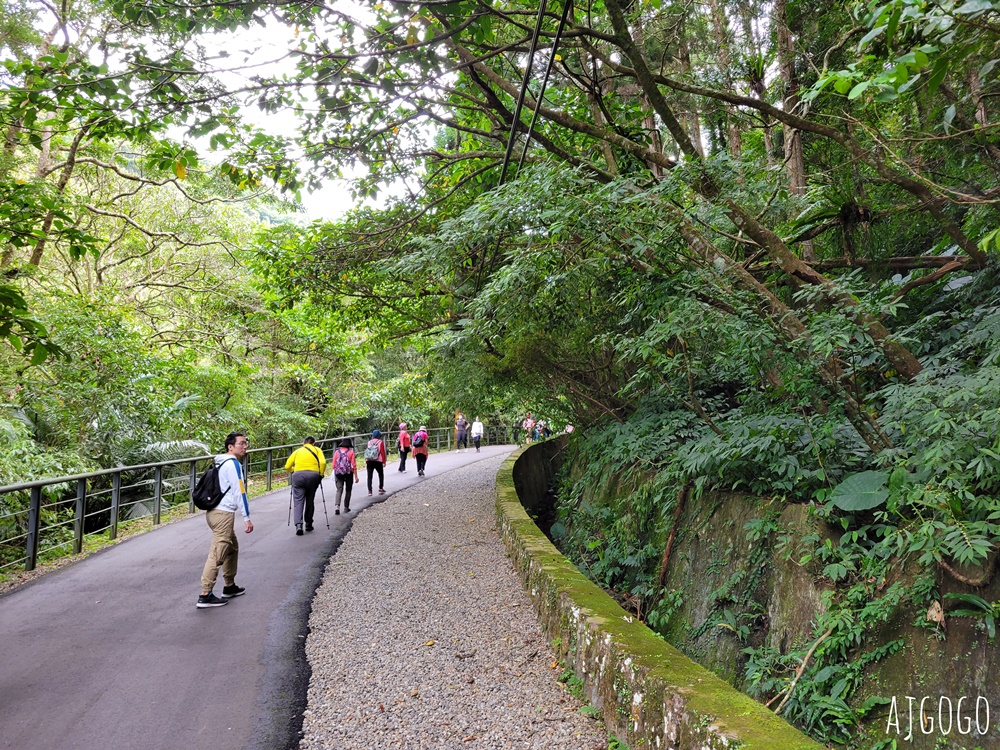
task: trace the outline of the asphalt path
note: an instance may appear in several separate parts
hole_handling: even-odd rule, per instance
[[[315,531],[298,538],[287,524],[290,492],[286,487],[250,501],[254,532],[245,535],[237,518],[240,547],[238,581],[248,592],[222,608],[196,609],[199,582],[211,535],[202,513],[130,539],[0,597],[0,747],[24,750],[202,750],[277,750],[298,747],[309,677],[304,645],[311,602],[324,570],[357,514],[376,502],[392,502],[392,493],[421,481],[411,456],[406,474],[396,471],[395,461],[386,466],[386,495],[368,497],[365,474],[354,488],[351,514],[334,515],[335,486],[331,477],[323,482],[331,529],[326,529],[321,493],[317,493]],[[428,477],[512,450],[512,446],[491,446],[476,450],[431,454],[427,468]],[[373,635],[344,633],[345,639]],[[221,571],[215,594],[221,593]]]

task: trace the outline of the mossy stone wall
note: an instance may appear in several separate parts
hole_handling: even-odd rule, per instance
[[[666,588],[680,593],[681,601],[672,614],[664,637],[684,654],[738,688],[743,686],[747,658],[742,649],[767,645],[781,653],[807,648],[816,639],[815,620],[823,611],[823,594],[833,584],[822,576],[822,563],[798,564],[803,548],[793,545],[804,536],[815,533],[838,544],[840,533],[809,513],[809,507],[731,492],[708,491],[687,502],[677,524],[678,531],[665,580]],[[885,704],[870,713],[856,732],[853,747],[870,748],[895,739],[901,750],[1000,750],[1000,693],[995,675],[1000,674],[1000,647],[986,635],[981,619],[948,616],[945,629],[931,629],[909,602],[901,604],[886,623],[868,634],[867,648],[872,649],[899,639],[905,644],[898,652],[868,666],[863,684],[850,703],[858,707],[869,697],[896,698],[898,714]],[[604,504],[625,513],[636,486],[653,477],[634,470],[625,478],[614,476],[586,487],[579,504]],[[973,593],[989,602],[1000,601],[1000,575],[982,589],[961,584],[942,572],[937,576],[940,593]],[[976,700],[989,701],[990,721],[981,713],[986,733],[959,734],[958,700],[966,697],[961,721],[975,723]],[[717,621],[720,609],[728,609],[751,628],[743,641],[724,626],[705,627]],[[775,530],[755,542],[749,539],[746,525],[771,518]],[[898,580],[909,586],[916,572],[911,568],[896,568],[880,586],[884,590]],[[942,732],[938,714],[942,699],[947,707],[949,701],[955,726]],[[926,734],[921,731],[919,704],[926,701]],[[583,464],[569,467],[571,480],[581,475]],[[786,550],[777,542],[786,537],[794,547]],[[664,547],[665,534],[651,543]],[[973,578],[980,573],[971,569],[964,573]],[[947,610],[958,606],[944,599]],[[913,699],[912,724],[908,696]]]
[[[531,519],[517,494],[519,488],[524,495],[547,491],[553,476],[551,457],[561,444],[553,441],[517,451],[503,464],[497,476],[497,512],[502,536],[531,597],[539,617],[562,658],[583,681],[587,699],[600,710],[610,732],[633,748],[660,748],[676,750],[739,748],[766,750],[819,750],[821,746],[665,642],[633,617],[564,558]],[[525,498],[529,505],[539,502],[537,497]]]

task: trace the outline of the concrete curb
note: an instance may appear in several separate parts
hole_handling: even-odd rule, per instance
[[[676,650],[617,604],[612,598],[578,571],[553,545],[529,517],[522,502],[534,507],[539,497],[521,498],[517,494],[535,494],[547,487],[552,474],[553,441],[519,449],[501,465],[496,482],[498,525],[509,553],[531,597],[540,620],[561,659],[583,681],[586,698],[601,711],[607,730],[633,748],[648,747],[688,750],[745,748],[749,750],[821,750],[821,746],[761,705]]]

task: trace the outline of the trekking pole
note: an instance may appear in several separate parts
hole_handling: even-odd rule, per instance
[[[323,489],[322,476],[319,486],[321,492],[321,496],[324,508],[324,513],[326,520],[326,524],[328,531],[330,528],[329,521],[325,499],[325,492]]]
[[[291,518],[292,514],[293,494],[293,489],[290,483],[290,495],[288,517],[288,521],[287,525],[290,527]]]

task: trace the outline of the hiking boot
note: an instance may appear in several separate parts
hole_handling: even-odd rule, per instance
[[[304,533],[301,524],[296,524],[296,530],[295,534],[298,536],[302,536]]]
[[[350,508],[349,507],[345,505],[344,510],[345,514],[346,513],[350,512]]]
[[[340,515],[340,509],[338,508],[336,509],[335,510],[335,515]]]
[[[243,595],[246,591],[245,587],[238,586],[235,583],[231,586],[224,586],[222,593],[222,598],[227,599],[237,597]]]
[[[306,532],[310,532],[314,530],[314,528],[312,524],[308,524],[304,527]]]
[[[196,605],[197,608],[207,608],[223,606],[229,603],[227,600],[216,597],[212,591],[208,594],[199,595]]]
[[[386,490],[382,488],[381,487],[378,491],[379,494],[385,494],[386,492]]]

